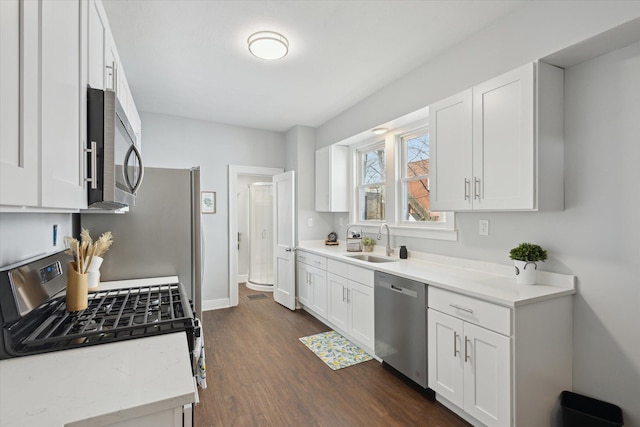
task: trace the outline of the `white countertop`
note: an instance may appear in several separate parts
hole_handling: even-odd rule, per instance
[[[539,271],[538,279],[542,284],[529,286],[517,285],[512,266],[468,260],[457,258],[410,252],[409,259],[399,261],[397,249],[393,257],[398,261],[383,263],[371,263],[347,257],[363,253],[347,252],[344,242],[337,246],[327,246],[321,241],[304,241],[296,248],[298,249],[374,270],[380,271],[423,282],[431,286],[449,290],[509,307],[514,307],[563,296],[575,293],[575,276]],[[375,256],[384,256],[384,247],[376,246]]]
[[[181,406],[196,401],[196,393],[191,368],[186,334],[181,332],[55,352],[0,361],[0,427],[19,426],[100,426]]]

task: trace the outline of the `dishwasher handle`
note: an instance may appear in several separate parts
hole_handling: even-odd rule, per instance
[[[418,298],[418,292],[414,290],[406,288],[403,288],[390,283],[382,282],[380,282],[376,284],[376,286],[384,288],[393,292],[407,296],[413,298]]]

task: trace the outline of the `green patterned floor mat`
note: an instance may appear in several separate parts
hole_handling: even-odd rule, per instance
[[[371,356],[335,331],[330,331],[314,335],[299,338],[300,341],[313,352],[332,369],[336,370],[371,360]]]

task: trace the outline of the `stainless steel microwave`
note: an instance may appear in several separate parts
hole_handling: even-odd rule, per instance
[[[88,160],[87,164],[89,169],[88,204],[89,208],[108,209],[119,209],[126,206],[135,206],[136,193],[140,187],[143,179],[144,171],[140,149],[133,129],[114,91],[88,88],[87,105]]]

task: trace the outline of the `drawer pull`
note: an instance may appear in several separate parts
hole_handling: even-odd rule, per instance
[[[459,310],[472,314],[473,312],[473,310],[465,307],[460,306],[456,304],[449,304],[450,306],[451,307],[456,309]]]

